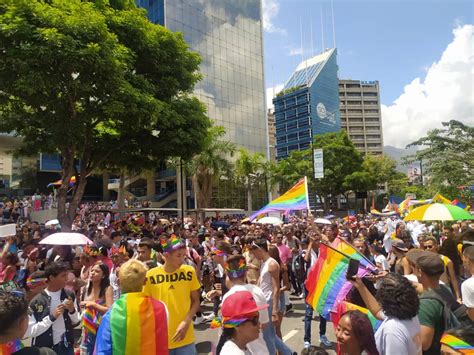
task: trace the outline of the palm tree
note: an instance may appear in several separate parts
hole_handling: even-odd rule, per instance
[[[187,162],[187,169],[192,177],[193,187],[196,192],[197,202],[197,208],[209,208],[211,204],[212,187],[214,183],[218,181],[222,176],[231,171],[233,163],[228,159],[234,154],[236,148],[234,144],[230,142],[222,140],[226,132],[223,126],[214,126],[209,129],[204,148],[200,153]]]
[[[260,152],[253,153],[248,152],[244,147],[239,150],[239,157],[236,162],[236,175],[239,180],[243,181],[246,187],[247,193],[247,207],[248,211],[252,211],[252,188],[255,183],[260,179],[264,172],[265,162],[265,156]]]

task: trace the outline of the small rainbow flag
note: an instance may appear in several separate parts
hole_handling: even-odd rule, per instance
[[[305,210],[309,210],[309,203],[307,181],[306,176],[297,182],[293,187],[282,195],[251,215],[248,219],[251,221],[261,214],[265,214],[269,212],[278,211]]]
[[[133,355],[137,354],[160,355],[168,355],[168,338],[166,306],[161,302],[145,295],[141,292],[123,294],[113,305],[103,318],[97,334],[95,353],[98,355]]]
[[[346,274],[350,258],[349,256],[334,248],[325,244],[321,244],[319,251],[319,256],[317,261],[313,267],[309,271],[307,279],[305,283],[308,294],[306,301],[310,306],[326,319],[329,319],[330,313],[336,303],[344,300],[352,286],[350,282],[346,280]],[[368,271],[361,262],[357,275],[362,278]]]
[[[19,339],[6,343],[0,344],[0,355],[9,355],[14,353],[24,348],[24,346],[20,339]]]
[[[346,301],[341,301],[336,305],[335,309],[331,313],[331,319],[333,323],[335,329],[336,329],[340,319],[345,312],[353,310],[358,310],[367,315],[374,331],[374,334],[380,325],[381,325],[382,321],[376,318],[369,310],[365,308]]]
[[[448,334],[444,334],[441,339],[441,343],[446,345],[462,354],[473,354],[474,352],[474,346],[469,344],[466,342],[452,335]]]

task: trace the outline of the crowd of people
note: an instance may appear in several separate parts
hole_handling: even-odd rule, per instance
[[[327,338],[327,324],[332,321],[319,314],[319,339],[311,339],[314,309],[307,303],[304,318],[304,341],[298,349],[291,349],[282,339],[281,325],[291,308],[290,297],[305,299],[308,293],[305,283],[309,270],[317,263],[321,243],[332,245],[337,238],[349,243],[375,266],[375,271],[361,278],[356,276],[350,280],[353,286],[346,300],[368,311],[352,310],[342,313],[334,326],[338,354],[451,354],[474,353],[474,224],[468,221],[447,224],[412,222],[405,223],[397,216],[383,218],[367,215],[333,218],[320,225],[312,216],[292,215],[281,225],[264,225],[244,222],[233,216],[222,217],[222,228],[210,218],[200,223],[192,218],[162,218],[158,215],[126,214],[118,216],[93,211],[105,205],[88,203],[80,206],[72,229],[87,236],[94,244],[81,246],[58,245],[50,246],[38,244],[47,236],[60,230],[60,225],[45,226],[34,221],[24,212],[12,220],[11,213],[18,201],[8,201],[0,204],[3,223],[17,223],[17,234],[1,239],[0,272],[0,347],[2,353],[29,354],[160,354],[181,355],[196,354],[194,326],[206,322],[219,331],[214,343],[217,355],[250,354],[323,354],[334,345]],[[203,304],[212,304],[214,311],[206,314],[200,311]]]

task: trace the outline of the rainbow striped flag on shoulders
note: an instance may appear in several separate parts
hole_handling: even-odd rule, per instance
[[[168,340],[167,313],[166,306],[161,302],[145,295],[141,292],[124,294],[117,300],[103,317],[97,333],[95,352],[94,353],[98,355],[134,355],[138,354],[155,355],[168,355]]]

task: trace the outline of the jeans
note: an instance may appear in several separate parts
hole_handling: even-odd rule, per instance
[[[272,317],[272,299],[268,303],[269,305],[268,310],[270,322],[263,330],[262,333],[270,355],[275,355],[277,348],[281,355],[292,355],[293,353],[291,349],[276,335],[275,329],[271,321]]]
[[[197,351],[194,343],[191,343],[191,344],[180,347],[179,348],[169,349],[169,355],[196,355],[197,353]]]
[[[304,342],[312,343],[311,342],[311,324],[313,316],[313,310],[311,306],[306,303],[305,304],[305,308],[304,329]],[[325,335],[326,333],[326,326],[327,322],[325,318],[324,318],[320,315],[319,331],[319,335]],[[308,293],[308,292],[305,287],[305,298],[307,297]]]

